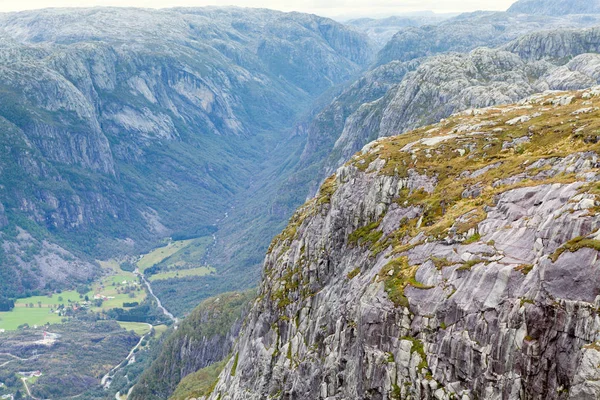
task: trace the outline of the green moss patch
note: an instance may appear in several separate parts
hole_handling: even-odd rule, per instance
[[[347,278],[350,280],[351,280],[359,274],[361,270],[360,268],[355,268],[355,269],[351,271],[351,272],[347,274]]]
[[[400,339],[403,340],[407,340],[412,342],[411,354],[416,353],[420,355],[421,361],[418,366],[418,370],[427,369],[428,367],[427,358],[424,350],[424,346],[422,342],[418,339],[409,336],[405,336]]]
[[[515,271],[521,272],[523,275],[527,275],[532,270],[534,266],[530,264],[523,264],[516,267],[515,266]]]
[[[563,253],[567,251],[571,252],[575,252],[583,248],[590,248],[600,252],[600,241],[584,237],[576,237],[565,244],[555,251],[551,257],[552,262],[556,262]]]
[[[381,222],[381,219],[370,224],[360,228],[351,233],[348,237],[348,241],[349,245],[353,246],[366,245],[371,245],[379,241],[383,234],[383,232],[378,230]]]
[[[411,286],[420,289],[430,289],[434,286],[428,286],[421,283],[416,280],[415,276],[419,266],[409,266],[407,257],[401,257],[391,261],[383,267],[380,273],[380,277],[384,282],[385,286],[385,290],[389,297],[396,307],[409,307],[409,303],[404,291],[407,286]]]

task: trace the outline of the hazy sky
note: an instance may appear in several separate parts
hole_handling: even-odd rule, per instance
[[[51,7],[123,6],[162,8],[179,6],[234,5],[248,7],[260,7],[276,9],[286,11],[297,11],[308,12],[331,17],[346,15],[382,16],[414,11],[431,10],[438,12],[459,12],[479,10],[506,10],[514,0],[356,0],[0,0],[0,11],[15,11]]]

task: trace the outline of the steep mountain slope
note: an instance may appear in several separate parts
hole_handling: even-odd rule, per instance
[[[452,51],[467,52],[481,46],[495,47],[502,45],[523,35],[534,31],[597,26],[600,20],[598,15],[584,15],[555,17],[535,14],[530,15],[504,12],[477,12],[464,14],[432,26],[413,27],[400,30],[386,45],[378,54],[377,66],[395,60],[404,61]]]
[[[339,96],[316,117],[307,130],[308,139],[302,158],[302,169],[295,176],[300,176],[307,171],[305,176],[318,184],[365,144],[379,137],[393,135],[437,121],[457,111],[467,109],[514,102],[534,93],[546,90],[569,90],[586,88],[598,83],[597,65],[600,60],[596,53],[598,49],[596,37],[599,32],[597,28],[579,30],[545,31],[526,35],[499,49],[480,48],[465,54],[452,53],[401,63],[396,61],[379,67],[367,74]],[[313,170],[322,170],[316,180]]]
[[[242,322],[255,295],[255,291],[240,293],[225,293],[216,297],[205,300],[183,321],[176,331],[171,334],[162,347],[160,355],[144,373],[130,395],[129,399],[136,400],[166,399],[173,393],[179,382],[187,376],[207,367],[220,362],[229,355],[241,328]]]
[[[517,13],[535,14],[540,15],[551,15],[586,14],[595,14],[600,13],[600,1],[596,0],[519,0],[510,7],[508,12]]]
[[[0,159],[0,220],[5,262],[13,281],[1,293],[12,296],[37,288],[59,286],[66,281],[63,275],[89,280],[95,268],[83,254],[101,258],[142,249],[169,235],[196,236],[213,232],[214,226],[239,196],[244,198],[254,182],[264,180],[276,169],[282,177],[287,171],[279,165],[296,151],[297,142],[285,141],[291,121],[301,115],[324,90],[354,75],[370,60],[369,44],[360,34],[328,19],[296,13],[229,8],[154,10],[100,8],[69,10],[56,9],[0,15],[0,137],[6,157]],[[297,204],[285,204],[274,220],[285,220]],[[219,268],[247,267],[252,262],[239,258]],[[19,227],[31,234],[31,240],[18,240]],[[28,275],[32,268],[41,270],[35,280]],[[261,246],[269,244],[268,228]],[[268,203],[269,191],[259,194]],[[44,264],[50,256],[57,260]]]
[[[286,229],[274,240],[265,261],[263,282],[233,355],[223,371],[209,399],[279,399],[500,398],[593,399],[600,395],[597,366],[600,362],[598,314],[599,272],[599,166],[600,88],[582,91],[541,94],[515,105],[467,111],[417,131],[371,143],[323,184],[318,195],[299,209]]]

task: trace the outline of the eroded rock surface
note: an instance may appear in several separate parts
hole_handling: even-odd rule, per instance
[[[599,397],[600,268],[599,169],[598,111],[576,113],[581,109],[600,105],[598,88],[581,92],[545,93],[511,106],[466,111],[435,125],[369,144],[325,182],[317,196],[299,209],[286,229],[275,239],[266,257],[260,294],[247,319],[232,357],[222,373],[209,399],[486,399],[591,399]],[[523,137],[530,139],[510,148],[502,144]],[[462,194],[471,187],[479,187],[468,196]]]

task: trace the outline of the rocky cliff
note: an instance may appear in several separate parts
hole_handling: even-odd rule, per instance
[[[376,141],[366,146],[322,185],[318,195],[298,210],[287,227],[273,242],[265,260],[263,282],[232,355],[209,399],[454,399],[594,399],[600,395],[598,364],[600,360],[598,309],[600,300],[599,258],[599,154],[600,88],[576,92],[555,92],[538,95],[514,105],[465,111],[433,125],[406,134]]]
[[[401,29],[409,27],[417,27],[427,25],[433,25],[443,21],[452,17],[452,15],[446,14],[438,14],[431,12],[424,12],[413,15],[399,16],[394,16],[383,18],[363,18],[353,19],[345,22],[345,24],[353,27],[367,34],[374,43],[376,49],[379,50],[384,47],[393,36]]]

